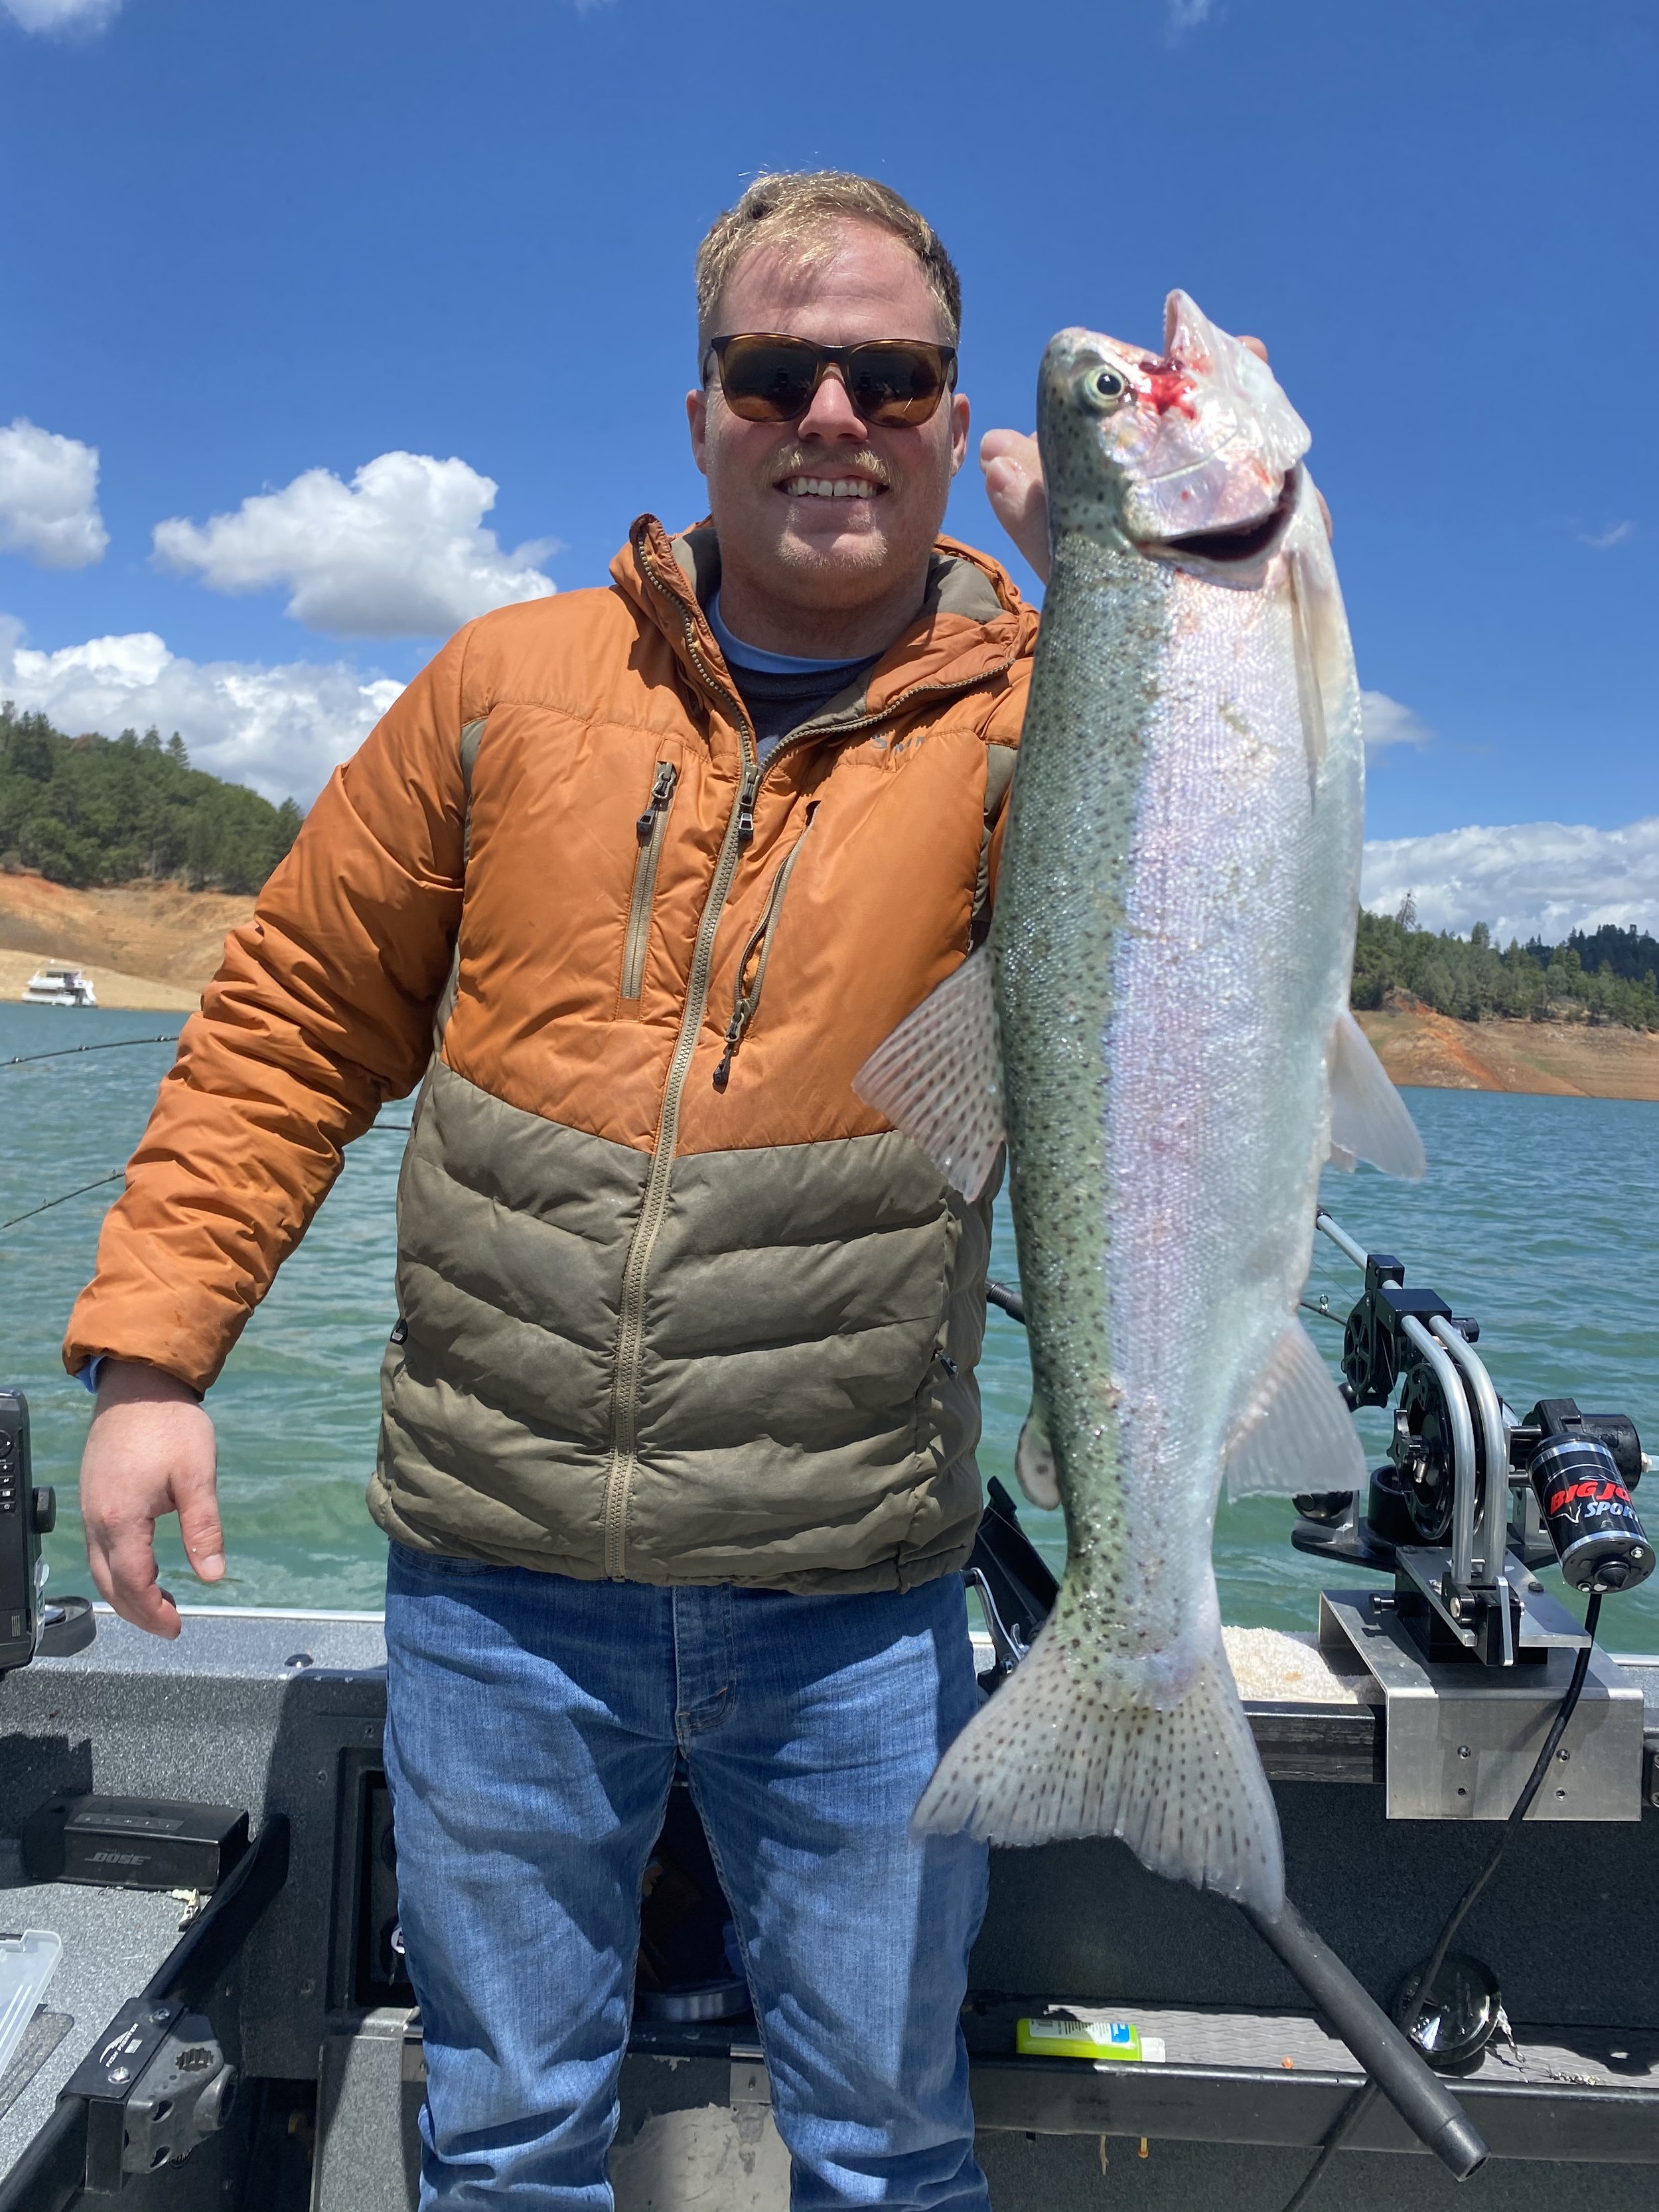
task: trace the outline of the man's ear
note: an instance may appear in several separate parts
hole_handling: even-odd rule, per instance
[[[686,410],[695,464],[702,473],[707,474],[706,443],[707,433],[707,392],[701,388],[690,391],[686,396]]]
[[[951,477],[962,468],[968,452],[970,416],[969,404],[966,397],[959,392],[951,394]]]

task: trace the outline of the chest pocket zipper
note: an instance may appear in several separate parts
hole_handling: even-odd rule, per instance
[[[641,994],[655,890],[669,812],[679,775],[673,762],[658,762],[647,805],[635,824],[640,848],[634,875],[622,963],[620,1003],[624,1007],[636,1007]]]
[[[745,945],[737,967],[732,1013],[726,1031],[724,1054],[713,1073],[713,1087],[723,1093],[729,1082],[732,1062],[759,1005],[769,954],[788,883],[802,852],[818,807],[816,800],[808,807],[805,828],[776,872],[760,922]]]

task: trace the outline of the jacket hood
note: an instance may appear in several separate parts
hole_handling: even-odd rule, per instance
[[[943,534],[935,540],[922,610],[884,652],[867,681],[866,712],[879,713],[899,694],[914,689],[970,684],[997,672],[1031,649],[1037,629],[1038,613],[1024,601],[1008,573],[990,556]],[[638,518],[610,568],[613,581],[635,606],[663,633],[694,684],[702,684],[687,634],[688,623],[700,659],[725,674],[725,663],[702,610],[720,579],[720,553],[714,525],[708,519],[671,538],[659,521],[647,513]]]

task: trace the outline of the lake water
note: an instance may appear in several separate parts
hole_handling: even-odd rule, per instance
[[[1414,1090],[1407,1095],[1431,1153],[1429,1177],[1412,1188],[1368,1171],[1327,1177],[1326,1202],[1358,1242],[1401,1256],[1410,1283],[1431,1285],[1483,1324],[1480,1348],[1501,1392],[1522,1414],[1540,1396],[1574,1395],[1586,1410],[1625,1410],[1659,1454],[1659,1104]],[[312,1231],[245,1334],[210,1402],[216,1421],[230,1573],[210,1595],[223,1604],[366,1608],[380,1603],[385,1548],[362,1503],[376,1437],[378,1363],[393,1317],[393,1204],[403,1139],[387,1127],[361,1139]],[[75,1506],[75,1474],[91,1401],[62,1371],[58,1346],[72,1300],[88,1277],[112,1184],[0,1231],[0,1376],[28,1392],[37,1480],[58,1486],[60,1527],[46,1546],[55,1590],[88,1589]],[[0,1222],[120,1167],[139,1134],[171,1049],[152,1043],[0,1070]],[[1220,1510],[1215,1554],[1224,1619],[1249,1625],[1311,1628],[1320,1571],[1289,1546],[1289,1501],[1259,1499]],[[993,1311],[982,1374],[987,1420],[981,1467],[1012,1486],[1012,1453],[1029,1397],[1029,1373],[1021,1328]],[[0,1006],[0,1057],[174,1029],[173,1017]],[[1659,1650],[1659,1576],[1638,1592],[1608,1599],[1603,1635],[1613,1649]],[[1359,1278],[1322,1237],[1310,1288],[1346,1311]],[[172,1534],[162,1544],[166,1577],[182,1599],[204,1600]],[[1064,1549],[1058,1517],[1025,1514],[1032,1534],[1057,1563]],[[1003,1206],[994,1270],[1014,1281],[1013,1241]],[[1386,1429],[1374,1413],[1364,1433],[1379,1456]],[[1316,1340],[1334,1351],[1340,1332],[1310,1319]],[[1659,1535],[1659,1477],[1647,1513]],[[407,1107],[392,1107],[384,1122],[407,1123]]]

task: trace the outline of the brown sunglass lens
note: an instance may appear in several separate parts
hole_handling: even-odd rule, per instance
[[[726,345],[720,359],[720,382],[726,404],[742,418],[753,421],[787,421],[799,418],[809,406],[816,379],[818,358],[815,349],[805,343],[738,340]]]
[[[848,365],[848,392],[856,412],[866,420],[890,425],[908,424],[926,420],[937,407],[945,380],[939,359],[907,347],[874,346],[856,349]]]
[[[810,407],[823,356],[809,342],[763,338],[740,338],[726,342],[719,355],[720,381],[726,404],[741,417],[751,421],[797,421]],[[927,420],[937,406],[947,379],[941,355],[933,349],[875,343],[849,349],[842,367],[854,409],[867,422],[889,426],[914,424]]]

